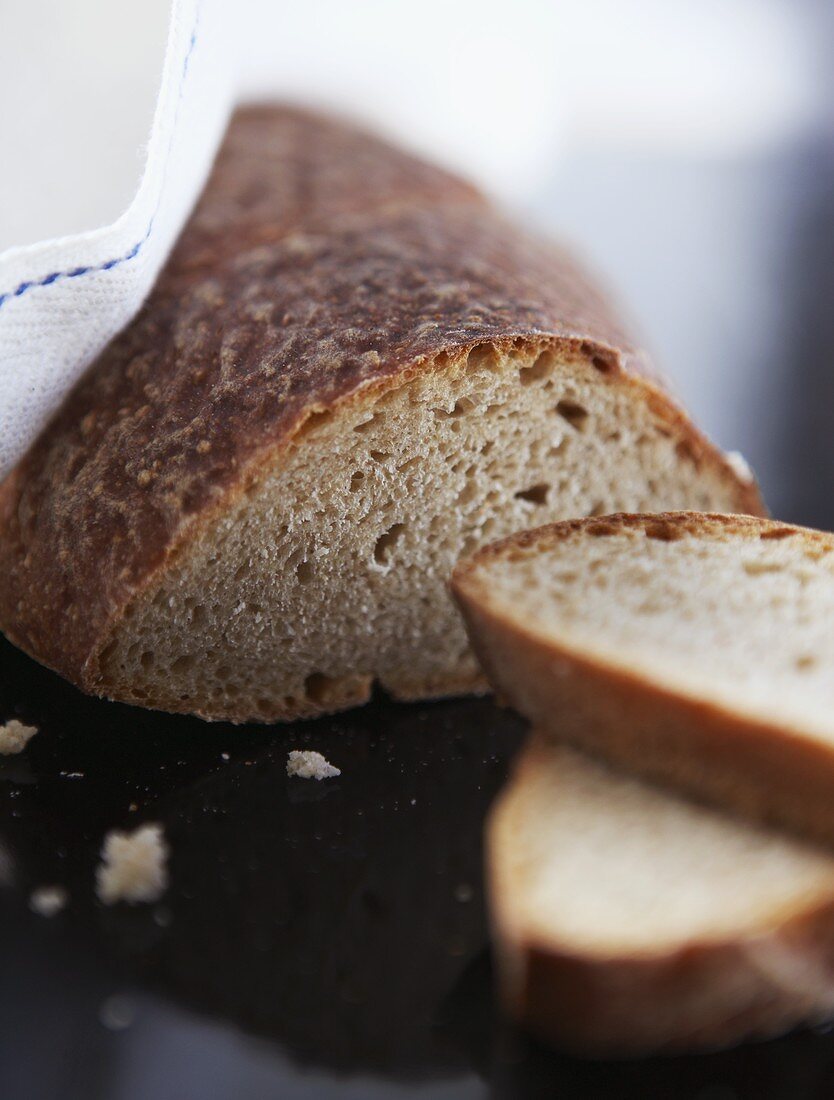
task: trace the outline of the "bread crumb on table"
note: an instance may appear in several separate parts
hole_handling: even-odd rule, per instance
[[[725,459],[737,477],[742,481],[748,483],[752,483],[755,478],[753,471],[746,459],[739,451],[729,451],[725,453]]]
[[[340,775],[341,771],[329,763],[322,754],[316,751],[304,750],[294,750],[289,753],[287,765],[287,775],[292,776],[297,776],[301,778],[320,780]]]
[[[113,830],[106,835],[102,851],[102,861],[96,871],[96,892],[101,901],[109,905],[119,901],[125,901],[131,904],[156,901],[161,897],[168,885],[167,861],[169,852],[160,823],[152,823],[141,826],[129,833]]]
[[[41,886],[33,891],[30,897],[29,906],[32,911],[44,917],[52,917],[62,910],[67,904],[69,897],[68,892],[61,886]]]
[[[38,731],[37,727],[25,725],[16,719],[11,719],[0,727],[0,754],[5,755],[17,754],[23,751],[29,741]]]

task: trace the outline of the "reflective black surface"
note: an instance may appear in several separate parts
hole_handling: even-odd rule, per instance
[[[24,754],[0,762],[0,831],[14,866],[15,886],[6,892],[2,1001],[13,1017],[1,1037],[5,1065],[40,1074],[44,1046],[37,1018],[45,1008],[72,1032],[86,1015],[91,1034],[58,1037],[83,1058],[73,1096],[109,1095],[114,1083],[88,1080],[88,1072],[114,1041],[97,1021],[108,992],[137,988],[275,1043],[296,1063],[341,1075],[372,1074],[395,1080],[441,1080],[469,1073],[472,1059],[458,1036],[457,988],[486,947],[481,882],[481,822],[520,735],[520,722],[483,699],[404,708],[383,701],[341,718],[275,731],[247,730],[146,713],[82,698],[70,687],[4,645],[2,714],[18,713],[42,729]],[[94,868],[103,835],[111,826],[132,827],[147,819],[163,822],[171,850],[172,886],[159,906],[103,907],[93,897]],[[342,776],[319,783],[286,776],[287,752],[298,747],[317,747],[342,769]],[[49,921],[25,911],[26,898],[36,885],[55,882],[68,886],[72,900],[67,912]],[[157,1014],[156,1000],[143,998],[141,1014]],[[30,1005],[35,979],[44,987]],[[488,1001],[488,978],[480,987]]]
[[[4,644],[0,650],[0,713],[34,721],[41,729],[24,754],[0,763],[0,832],[14,879],[0,894],[0,1068],[3,1098],[114,1100],[234,1097],[533,1096],[586,1097],[819,1098],[834,1094],[834,1039],[809,1033],[716,1056],[617,1065],[581,1063],[543,1050],[503,1025],[494,1014],[481,881],[482,820],[523,734],[520,722],[485,699],[406,707],[381,701],[349,715],[279,730],[241,729],[152,714],[90,700]],[[104,907],[94,899],[94,868],[104,832],[146,820],[162,821],[171,847],[171,887],[158,905]],[[286,777],[287,751],[314,745],[342,768],[342,777],[318,783]],[[26,904],[32,888],[61,882],[72,894],[68,910],[50,919],[30,913]]]

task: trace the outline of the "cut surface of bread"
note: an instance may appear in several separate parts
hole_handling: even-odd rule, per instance
[[[536,522],[627,508],[697,507],[729,512],[761,509],[756,486],[697,432],[626,338],[599,294],[562,252],[512,227],[474,188],[337,120],[279,107],[259,107],[237,113],[205,193],[143,311],[91,369],[30,453],[0,488],[0,625],[13,641],[90,692],[152,707],[235,721],[288,719],[346,707],[367,699],[374,679],[400,698],[424,697],[477,688],[483,683],[445,586],[455,560],[481,543]]]
[[[484,549],[456,570],[454,586],[469,624],[472,641],[495,687],[536,726],[630,768],[825,841],[834,841],[834,637],[830,625],[834,609],[834,536],[756,518],[680,513],[649,516],[620,515],[554,525],[514,536]]]
[[[459,554],[529,523],[532,517],[552,518],[605,510],[624,504],[652,508],[664,502],[703,503],[723,497],[724,488],[676,457],[675,445],[627,393],[598,380],[582,360],[534,344],[504,353],[488,347],[408,383],[375,402],[357,403],[316,425],[274,461],[256,490],[241,497],[209,526],[141,598],[133,602],[101,658],[102,675],[115,695],[179,709],[263,719],[349,705],[366,699],[374,678],[400,699],[470,689],[482,685],[459,617],[445,586]]]
[[[812,846],[653,787],[535,734],[490,817],[487,841],[487,865],[494,946],[501,992],[510,1013],[544,1039],[595,1055],[625,1055],[726,1046],[747,1038],[772,1036],[805,1022],[818,1022],[834,1014],[834,858]]]

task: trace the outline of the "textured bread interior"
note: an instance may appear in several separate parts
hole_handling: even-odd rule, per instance
[[[812,540],[796,529],[731,525],[693,517],[678,524],[623,526],[614,521],[561,538],[547,539],[494,556],[478,572],[488,599],[521,627],[549,636],[557,645],[575,649],[642,676],[667,689],[710,700],[761,720],[803,727],[834,741],[834,637],[830,625],[834,615],[834,543]]]
[[[365,700],[374,678],[397,697],[415,698],[469,689],[482,683],[445,585],[456,558],[503,534],[559,518],[674,507],[733,510],[735,485],[714,463],[697,464],[637,384],[610,375],[604,364],[578,352],[558,351],[528,342],[505,351],[483,344],[466,355],[441,358],[383,395],[359,398],[313,417],[288,447],[270,457],[253,487],[211,520],[131,606],[108,640],[100,660],[100,691],[141,704],[235,720],[270,720],[333,710]]]
[[[683,799],[608,768],[566,747],[539,743],[501,802],[492,836],[492,858],[501,861],[500,877],[506,888],[499,904],[512,913],[512,924],[534,942],[561,944],[566,951],[592,954],[668,953],[689,944],[731,940],[761,934],[834,894],[834,859],[817,849],[768,830],[751,826],[710,808]]]

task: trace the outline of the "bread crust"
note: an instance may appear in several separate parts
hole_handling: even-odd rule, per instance
[[[559,738],[642,775],[768,823],[782,825],[808,838],[830,844],[834,841],[834,752],[778,720],[747,716],[717,702],[664,687],[647,676],[547,636],[532,625],[522,625],[503,613],[478,580],[478,568],[516,548],[526,549],[579,534],[605,534],[621,529],[651,530],[659,538],[672,539],[684,531],[707,537],[726,534],[747,539],[796,538],[815,551],[834,552],[834,536],[774,521],[749,517],[685,512],[644,516],[623,514],[595,519],[567,521],[514,535],[487,546],[457,567],[451,585],[463,613],[472,646],[493,685],[510,703],[536,725]]]
[[[255,484],[311,417],[324,416],[350,402],[370,402],[377,394],[484,342],[505,346],[528,340],[577,350],[614,385],[634,386],[693,462],[710,464],[734,491],[739,511],[761,511],[757,487],[738,478],[723,456],[692,426],[584,275],[559,250],[513,228],[473,187],[337,120],[271,105],[237,112],[202,198],[140,314],[104,351],[0,490],[0,628],[22,649],[92,693],[102,691],[98,657],[127,607],[209,522]]]
[[[513,802],[523,796],[525,776],[546,762],[547,753],[535,734],[519,759],[511,784],[498,799],[488,821],[486,843],[487,877],[494,950],[502,999],[510,1016],[540,1038],[586,1057],[625,1057],[723,1048],[746,1040],[773,1037],[799,1025],[824,1021],[834,1013],[834,865],[829,888],[733,937],[692,941],[678,946],[640,952],[589,952],[574,944],[531,934],[515,910],[518,893],[505,855]]]

